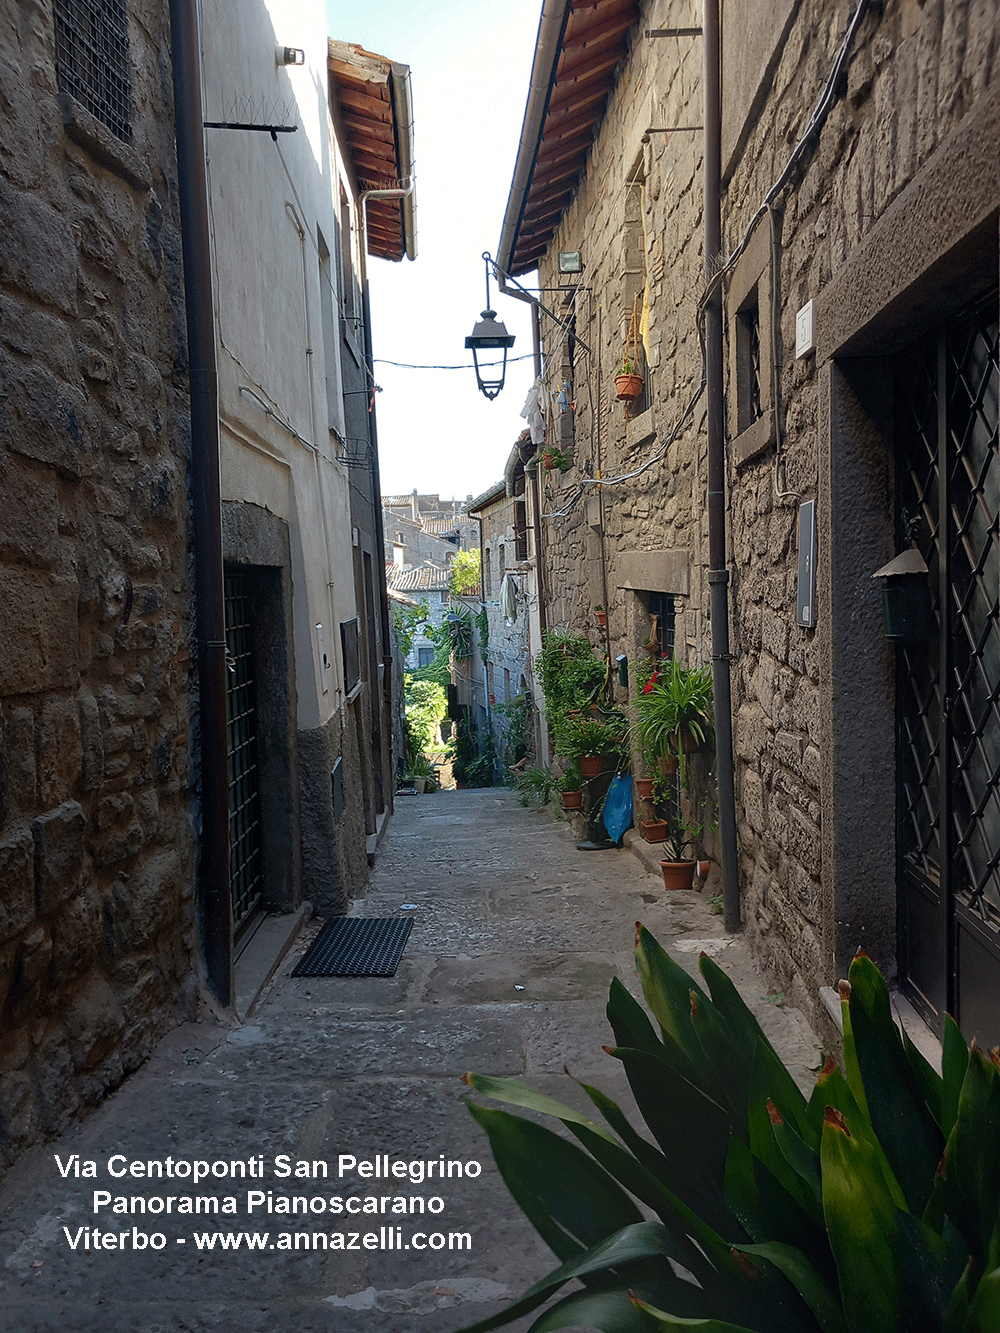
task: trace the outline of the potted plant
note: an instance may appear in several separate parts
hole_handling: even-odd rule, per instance
[[[647,764],[658,767],[665,776],[679,768],[682,786],[687,789],[686,755],[699,747],[710,744],[714,737],[712,718],[712,683],[710,670],[706,667],[685,668],[673,659],[663,658],[652,670],[640,670],[637,674],[639,692],[634,700],[632,734]]]
[[[607,624],[607,613],[603,605],[599,604],[594,606],[594,613],[596,621],[599,627],[606,628]]]
[[[670,810],[667,817],[664,841],[668,857],[659,862],[666,889],[691,889],[696,861],[694,857],[686,858],[687,849],[692,848],[703,826],[689,822],[674,810]]]
[[[564,811],[578,810],[582,808],[583,789],[584,779],[578,763],[574,761],[556,784],[561,796],[562,806]]]
[[[632,402],[639,398],[643,390],[644,378],[638,371],[633,360],[625,356],[615,377],[616,396],[619,401]]]
[[[569,456],[555,445],[546,445],[543,452],[542,459],[544,466],[548,471],[557,470],[564,472],[570,468],[571,460]]]
[[[567,719],[557,731],[557,745],[560,753],[569,758],[577,760],[585,777],[595,777],[603,770],[605,757],[614,757],[619,764],[624,760],[626,753],[624,728],[613,714],[609,714],[605,722],[594,719]]]

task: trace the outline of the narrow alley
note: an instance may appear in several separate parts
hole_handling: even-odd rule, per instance
[[[551,1266],[551,1257],[506,1191],[482,1134],[463,1105],[463,1071],[518,1075],[569,1102],[580,1099],[563,1066],[630,1104],[624,1078],[600,1047],[610,1037],[603,1014],[608,985],[616,974],[635,989],[631,957],[634,923],[639,918],[690,968],[706,948],[732,973],[796,1077],[806,1082],[820,1057],[801,1014],[769,1000],[742,938],[725,937],[706,900],[692,891],[671,894],[626,851],[578,852],[570,828],[545,809],[524,809],[508,790],[488,789],[400,799],[358,916],[412,915],[415,924],[394,979],[295,979],[290,974],[318,922],[294,945],[244,1026],[187,1025],[164,1040],[146,1065],[81,1126],[24,1154],[4,1182],[0,1223],[0,1330],[4,1333],[155,1333],[316,1333],[364,1327],[394,1333],[448,1333],[500,1309]],[[349,1216],[346,1209],[389,1190],[397,1197],[424,1199],[424,1216]],[[439,1159],[461,1163],[462,1175],[437,1183]],[[314,1237],[338,1234],[345,1250],[314,1250]],[[307,1237],[310,1249],[282,1250],[280,1235]],[[385,1185],[386,1166],[399,1162],[408,1174]],[[468,1234],[460,1251],[434,1239]],[[307,1200],[294,1215],[281,1211],[287,1198]],[[378,1234],[385,1248],[363,1248],[365,1234]],[[181,1200],[194,1196],[200,1211],[188,1215]],[[434,1164],[421,1183],[416,1163]],[[266,1253],[246,1253],[249,1236]]]

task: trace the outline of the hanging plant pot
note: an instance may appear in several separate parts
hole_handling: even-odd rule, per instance
[[[644,380],[643,376],[633,373],[627,373],[616,376],[615,381],[617,400],[631,402],[639,398],[643,389]]]
[[[603,769],[603,756],[599,755],[585,755],[580,757],[579,761],[581,770],[584,776],[588,778],[596,777],[600,775]]]
[[[687,730],[683,730],[679,733],[680,747],[685,754],[695,753],[700,749],[700,745],[693,733]],[[669,738],[670,744],[675,753],[678,751],[678,733],[672,732]]]
[[[570,811],[582,809],[582,803],[583,793],[581,789],[577,791],[565,791],[561,793],[562,803],[562,807],[564,811]]]
[[[647,800],[652,800],[654,784],[653,779],[649,778],[640,778],[636,777],[635,782],[637,793],[640,799]]]
[[[653,843],[664,842],[668,825],[665,820],[655,820],[651,821],[640,821],[640,834],[646,842]]]
[[[675,862],[662,860],[659,862],[666,890],[691,889],[695,865],[694,861]]]
[[[678,759],[676,754],[664,756],[659,756],[657,762],[659,769],[664,776],[670,776],[677,772],[678,766]]]

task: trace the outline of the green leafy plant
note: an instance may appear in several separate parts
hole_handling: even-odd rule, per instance
[[[447,711],[447,695],[445,689],[435,681],[420,680],[408,674],[404,679],[404,688],[410,759],[411,768],[418,755],[440,742],[440,724]]]
[[[481,584],[480,553],[479,549],[467,550],[459,550],[452,558],[449,569],[448,590],[454,595],[466,595],[479,596]]]
[[[541,805],[547,805],[556,786],[556,780],[550,769],[543,767],[526,769],[512,773],[512,785],[519,795],[519,801],[522,806],[528,806],[533,798]]]
[[[543,454],[543,463],[547,470],[558,470],[565,473],[572,465],[572,461],[569,455],[554,445],[546,445]]]
[[[569,765],[566,771],[556,782],[556,789],[561,792],[576,791],[582,790],[584,785],[584,778],[578,762],[574,760]]]
[[[545,631],[542,636],[542,649],[536,658],[536,671],[545,701],[546,713],[550,725],[555,729],[571,710],[589,710],[590,704],[599,698],[605,686],[607,667],[604,661],[595,657],[589,639],[559,631]]]
[[[460,661],[472,657],[474,625],[472,614],[467,608],[451,611],[445,618],[442,623],[447,630],[451,655]]]
[[[672,805],[666,805],[664,816],[667,826],[664,841],[664,846],[669,855],[668,859],[678,862],[693,860],[696,841],[702,831],[702,825],[685,819]]]
[[[429,612],[429,604],[424,600],[413,606],[407,606],[391,600],[390,605],[391,621],[398,641],[400,654],[403,659],[409,656],[415,635],[420,626],[427,620]]]
[[[669,957],[641,925],[636,936],[636,961],[643,994],[660,1031],[620,981],[613,980],[607,1010],[616,1043],[608,1052],[622,1062],[649,1136],[639,1134],[616,1104],[596,1088],[582,1084],[604,1125],[515,1079],[466,1074],[465,1083],[490,1098],[558,1118],[580,1146],[537,1123],[495,1108],[470,1103],[470,1111],[487,1133],[505,1183],[561,1263],[503,1312],[464,1331],[484,1333],[536,1310],[575,1277],[584,1282],[535,1319],[530,1333],[580,1326],[617,1333],[688,1327],[711,1333],[991,1333],[1000,1328],[1000,1054],[967,1047],[955,1023],[946,1018],[941,1076],[933,1070],[893,1022],[887,985],[871,960],[859,952],[841,989],[844,1024],[844,1072],[828,1058],[807,1100],[725,973],[704,953],[698,965],[706,990]],[[658,1219],[646,1220],[639,1202]]]
[[[488,614],[485,606],[481,606],[479,610],[474,617],[475,624],[478,632],[480,649],[480,654],[484,661],[487,656],[489,637],[489,629]]]
[[[622,763],[627,757],[627,734],[623,718],[611,716],[605,722],[592,717],[565,718],[556,729],[556,750],[561,756],[574,760],[586,755],[613,756]]]
[[[688,788],[684,733],[689,734],[700,747],[710,745],[714,740],[712,677],[708,667],[685,668],[673,658],[663,658],[654,666],[641,668],[637,674],[637,692],[633,705],[632,734],[646,764],[652,769],[661,760],[673,755],[677,756],[682,787]]]

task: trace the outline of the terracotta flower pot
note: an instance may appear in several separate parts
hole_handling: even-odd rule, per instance
[[[585,755],[580,757],[580,767],[584,777],[591,778],[599,776],[603,769],[603,756],[597,755]]]
[[[623,401],[633,401],[641,395],[644,381],[643,376],[633,373],[617,375],[615,381],[617,399]]]
[[[702,880],[706,880],[710,872],[710,868],[711,862],[707,859],[702,859],[697,864],[697,874]]]
[[[635,782],[637,793],[640,799],[647,800],[652,800],[654,783],[652,778],[635,778]]]
[[[607,613],[604,611],[595,611],[594,614],[597,623],[599,627],[604,628],[607,626]]]
[[[564,791],[561,793],[562,807],[564,811],[578,810],[582,808],[582,803],[583,793],[581,789],[577,791]]]
[[[692,732],[685,730],[679,732],[680,746],[685,754],[695,753],[699,750],[700,746],[698,741]],[[670,733],[670,743],[675,751],[678,749],[678,733]]]
[[[661,860],[659,863],[663,877],[665,888],[669,890],[684,889],[690,890],[692,886],[693,874],[696,862],[692,861],[677,862]]]
[[[667,829],[666,820],[654,820],[652,821],[640,821],[640,833],[644,840],[651,843],[664,842]]]
[[[678,760],[676,755],[671,755],[667,756],[660,756],[657,761],[659,769],[664,776],[669,776],[677,772],[678,766]]]

